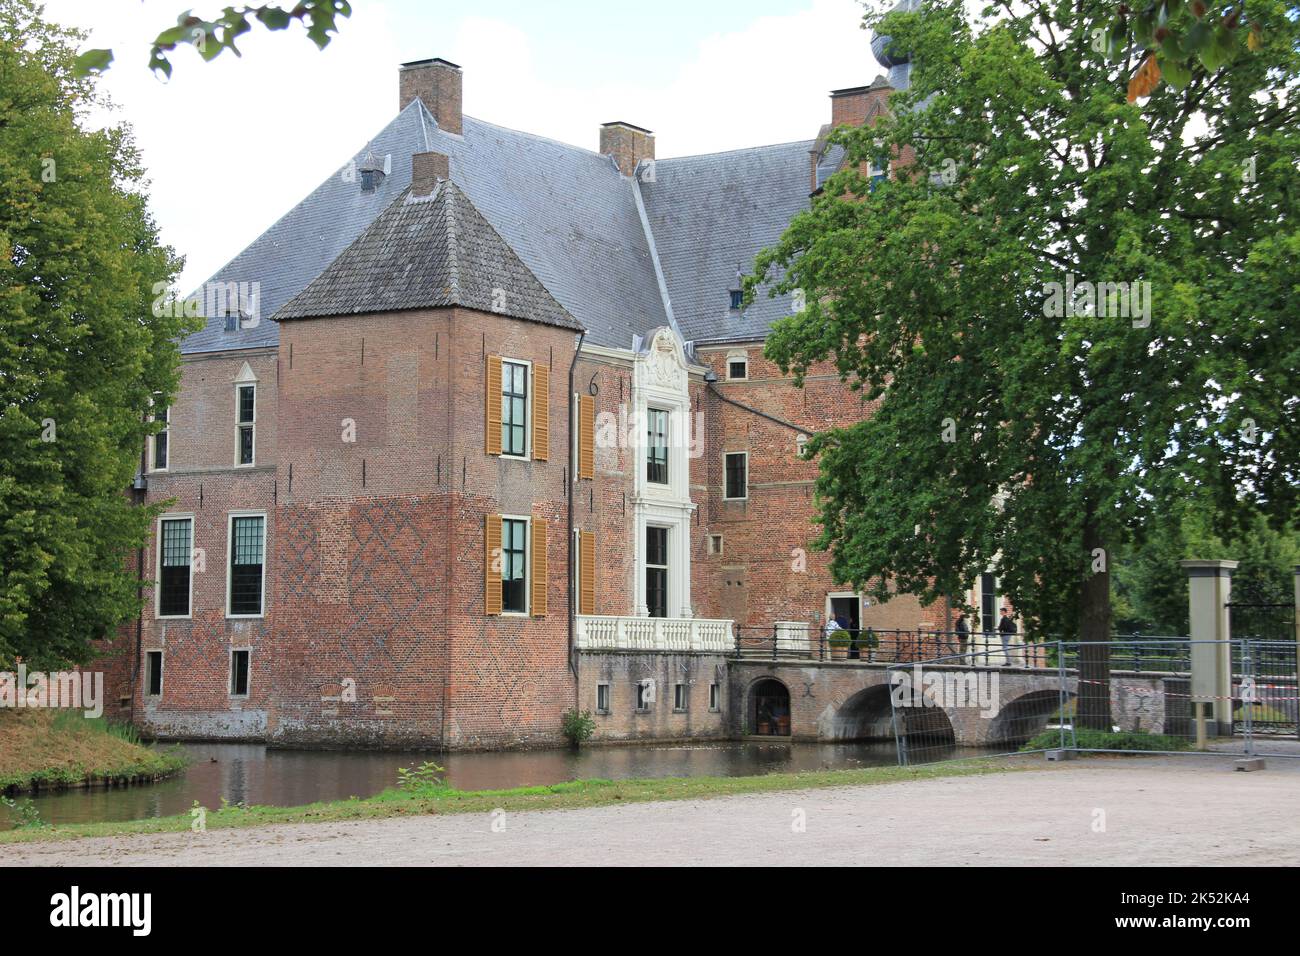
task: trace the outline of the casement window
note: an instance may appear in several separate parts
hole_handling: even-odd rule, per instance
[[[719,534],[710,534],[707,539],[707,555],[722,555],[724,551],[724,542],[723,535]]]
[[[163,428],[151,437],[148,458],[149,471],[164,471],[168,469],[169,451],[169,431],[170,407],[155,408],[152,417],[152,421],[165,423]]]
[[[674,710],[679,711],[686,711],[688,707],[689,696],[688,691],[688,685],[681,683],[674,684]]]
[[[647,526],[646,531],[646,598],[649,617],[667,618],[668,598],[668,543],[669,529],[663,527]]]
[[[985,633],[995,632],[999,623],[997,578],[993,573],[982,573],[979,578],[979,618],[980,630]]]
[[[725,485],[724,498],[730,500],[738,500],[747,498],[747,453],[727,453],[725,457]]]
[[[522,516],[485,515],[485,610],[488,615],[520,615],[545,616],[547,612],[547,526],[545,521]]]
[[[146,658],[145,695],[151,697],[158,697],[162,695],[163,681],[163,651],[147,651]]]
[[[578,399],[577,448],[577,478],[582,479],[594,479],[595,410],[595,398],[589,395],[579,395]]]
[[[594,615],[596,611],[596,582],[595,535],[588,531],[579,531],[578,554],[578,614]]]
[[[178,518],[159,518],[158,551],[157,617],[188,617],[191,613],[193,534],[193,519],[188,517]]]
[[[236,426],[237,452],[236,463],[241,466],[252,466],[255,462],[256,393],[256,386],[252,384],[241,384],[236,387]]]
[[[265,532],[265,515],[234,515],[230,516],[228,549],[229,553],[229,571],[227,585],[228,602],[227,617],[259,617],[263,615]]]
[[[882,153],[873,158],[869,164],[870,190],[874,191],[877,186],[888,179],[889,173],[889,158],[887,154]]]
[[[652,408],[647,411],[647,481],[656,484],[669,484],[668,442],[669,434],[669,412]]]
[[[729,380],[743,380],[747,379],[747,358],[743,356],[728,357],[727,370]]]
[[[249,695],[250,677],[250,650],[232,650],[230,660],[230,683],[229,692],[231,697],[245,697]]]
[[[596,709],[599,714],[606,714],[610,713],[610,684],[597,684]]]
[[[501,455],[524,458],[527,452],[527,415],[529,395],[528,385],[529,369],[525,363],[503,360],[501,364],[502,374],[502,420]]]
[[[485,454],[544,461],[549,459],[549,380],[550,368],[526,361],[487,355],[485,372],[486,398]]]
[[[808,436],[804,434],[801,434],[796,437],[796,457],[803,459],[805,456],[806,448],[808,440]]]
[[[709,689],[709,710],[715,712],[720,709],[720,687],[718,683],[711,683]]]

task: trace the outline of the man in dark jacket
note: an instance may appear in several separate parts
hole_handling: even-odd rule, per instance
[[[1001,618],[998,625],[998,631],[1001,639],[1006,664],[1010,665],[1012,661],[1011,650],[1013,643],[1013,639],[1017,632],[1017,627],[1011,616],[1009,607],[1002,607]]]

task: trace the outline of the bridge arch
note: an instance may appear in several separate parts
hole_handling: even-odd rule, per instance
[[[1058,687],[1029,691],[1001,705],[997,714],[990,723],[986,746],[1004,749],[1017,748],[1044,730],[1050,718],[1056,715],[1061,705],[1061,696]]]
[[[839,707],[823,734],[823,738],[841,741],[883,740],[893,739],[895,730],[890,685],[881,683],[868,687],[854,694]],[[898,707],[899,729],[905,732],[910,739],[929,745],[940,746],[955,743],[955,731],[948,714],[940,707],[908,707]]]
[[[770,676],[763,676],[750,683],[746,697],[746,730],[750,735],[785,737],[791,736],[791,702],[789,689],[783,681]]]

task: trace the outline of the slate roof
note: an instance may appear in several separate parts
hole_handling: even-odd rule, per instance
[[[793,311],[789,295],[769,299],[766,286],[759,289],[751,306],[739,315],[729,310],[729,290],[735,287],[737,269],[748,275],[760,250],[775,244],[794,215],[809,205],[809,153],[813,141],[801,142],[657,161],[655,183],[643,183],[641,188],[676,320],[684,337],[697,343],[762,339],[774,320]]]
[[[459,306],[577,330],[581,327],[561,306],[454,183],[443,180],[428,196],[416,197],[409,189],[401,194],[340,256],[274,316],[276,321],[396,310]]]
[[[657,161],[654,184],[622,176],[610,157],[542,137],[507,129],[465,115],[463,135],[445,133],[420,101],[414,100],[366,145],[214,276],[213,280],[259,282],[261,322],[226,333],[223,316],[210,317],[205,328],[182,341],[182,352],[191,353],[277,345],[279,328],[270,318],[322,274],[409,186],[412,153],[433,150],[450,156],[451,181],[569,317],[587,329],[589,343],[618,348],[632,348],[634,339],[661,325],[677,325],[686,339],[703,342],[741,337],[762,338],[774,317],[790,312],[788,300],[768,300],[764,293],[742,317],[728,312],[728,290],[734,286],[737,267],[747,272],[759,250],[776,241],[793,214],[808,203],[808,142]],[[370,194],[362,190],[355,171],[370,152],[390,159],[390,172]]]

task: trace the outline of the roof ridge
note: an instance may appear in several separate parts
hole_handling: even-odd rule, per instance
[[[460,300],[460,271],[456,214],[457,194],[461,192],[458,187],[454,187],[449,179],[440,182],[437,188],[444,200],[444,220],[447,238],[448,257],[449,261],[448,268],[451,284],[451,294],[454,302]]]
[[[659,163],[666,163],[679,160],[723,156],[744,152],[753,152],[763,150],[776,149],[799,145],[810,145],[816,142],[815,138],[811,140],[800,140],[771,144],[763,144],[755,146],[734,148],[735,149],[660,158],[655,161]]]

